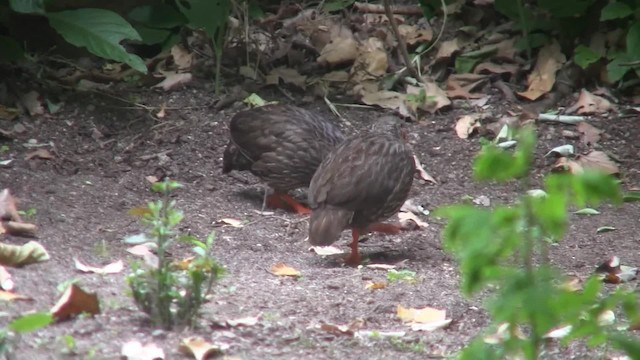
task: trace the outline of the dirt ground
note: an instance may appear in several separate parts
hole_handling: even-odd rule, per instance
[[[70,358],[116,359],[123,342],[133,339],[160,344],[169,359],[191,358],[176,352],[181,338],[192,335],[231,345],[225,354],[241,359],[411,359],[436,358],[454,354],[489,323],[480,299],[463,299],[458,290],[459,278],[454,261],[441,247],[442,222],[425,217],[430,227],[396,236],[372,235],[361,247],[372,263],[404,263],[404,267],[417,273],[417,283],[393,282],[386,288],[373,291],[364,288],[368,281],[384,281],[386,271],[343,267],[338,261],[311,254],[306,238],[306,219],[278,210],[271,216],[260,215],[262,186],[249,173],[221,174],[222,151],[228,139],[227,128],[230,117],[245,106],[239,103],[219,113],[211,112],[212,90],[206,85],[167,94],[148,91],[130,92],[127,97],[150,106],[168,105],[167,116],[158,122],[145,111],[102,96],[68,95],[63,111],[49,118],[22,120],[28,131],[17,141],[3,144],[11,149],[1,157],[15,159],[11,167],[0,169],[0,188],[10,188],[23,210],[36,209],[36,214],[27,220],[39,226],[38,239],[52,255],[48,262],[12,270],[18,293],[32,297],[35,301],[4,303],[0,323],[28,310],[48,310],[59,297],[57,285],[75,278],[85,290],[98,292],[103,314],[60,323],[26,336],[17,343],[17,359],[51,359]],[[130,298],[123,274],[103,275],[79,274],[73,267],[74,256],[89,264],[106,264],[119,259],[133,260],[121,239],[142,229],[126,211],[154,199],[145,176],[166,174],[185,185],[174,197],[185,214],[182,230],[204,238],[213,229],[217,236],[213,253],[228,272],[204,308],[200,328],[180,333],[153,330]],[[465,108],[457,105],[452,111],[433,116],[429,121],[408,125],[414,149],[429,173],[440,182],[436,185],[415,181],[411,198],[429,210],[469,197],[487,196],[493,204],[512,202],[522,190],[516,183],[501,185],[474,182],[471,177],[471,160],[480,148],[478,138],[458,139],[452,127]],[[589,217],[573,216],[567,237],[551,250],[554,263],[565,271],[587,276],[606,257],[617,254],[628,265],[640,264],[638,241],[640,209],[638,203],[627,203],[618,208],[602,205],[600,215]],[[600,146],[620,159],[625,187],[640,186],[640,129],[637,118],[612,118],[593,121],[607,134]],[[413,332],[396,318],[396,305],[416,308],[425,306],[446,309],[453,321],[449,327],[431,332]],[[551,148],[569,142],[561,137],[561,131],[570,125],[540,124],[535,169],[537,180],[552,167],[543,155]],[[406,336],[395,339],[377,337],[361,338],[333,334],[316,328],[320,323],[347,324],[359,319],[365,321],[362,330],[406,331]],[[320,112],[337,121],[349,134],[369,124],[382,111],[338,107],[351,126],[337,120],[322,102],[300,105]],[[580,346],[552,346],[547,358],[603,358],[603,351],[589,351]],[[28,149],[21,145],[30,139],[53,144],[54,160],[24,160]],[[220,329],[213,325],[218,321],[259,315],[261,320],[253,326]],[[299,279],[277,277],[266,271],[276,262],[284,262],[303,273]],[[249,222],[243,228],[213,226],[220,218],[234,218]],[[75,355],[64,355],[63,335],[71,335],[76,342]],[[507,112],[498,95],[490,103],[496,117]],[[2,241],[21,245],[28,240],[4,236]],[[618,230],[596,235],[599,226],[613,226]],[[283,97],[263,92],[263,99],[286,101]],[[347,247],[348,232],[336,246]],[[105,136],[95,141],[94,128]]]

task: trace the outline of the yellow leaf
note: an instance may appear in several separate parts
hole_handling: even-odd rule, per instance
[[[274,265],[273,265],[270,271],[273,274],[279,276],[292,276],[296,277],[301,276],[301,273],[295,269],[286,265],[286,264],[282,263],[278,263]]]

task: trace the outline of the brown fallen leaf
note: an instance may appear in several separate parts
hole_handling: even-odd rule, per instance
[[[340,37],[327,44],[321,51],[320,55],[317,60],[317,63],[331,65],[339,65],[353,62],[358,56],[358,43],[352,36],[344,38]]]
[[[121,360],[163,360],[165,356],[163,349],[159,347],[155,344],[151,343],[143,345],[137,340],[133,340],[127,342],[122,345],[121,352]]]
[[[430,182],[434,184],[437,184],[437,182],[431,175],[427,173],[420,161],[415,154],[413,156],[416,169],[416,171],[418,174],[420,179],[424,180],[425,181]]]
[[[277,276],[288,276],[297,277],[301,276],[301,273],[295,269],[283,263],[278,263],[273,265],[270,271],[273,274]]]
[[[387,284],[386,282],[376,282],[370,281],[365,284],[365,289],[370,290],[377,290],[381,289],[386,288]]]
[[[612,160],[611,160],[607,154],[601,151],[594,150],[584,155],[580,155],[576,158],[576,162],[581,165],[585,169],[589,169],[594,170],[601,171],[607,174],[613,175],[619,173],[619,169],[616,163]]]
[[[424,102],[416,104],[412,102],[410,104],[406,98],[405,100],[405,104],[416,113],[416,107],[426,112],[433,113],[440,109],[444,108],[451,105],[451,101],[444,90],[441,89],[436,82],[430,79],[422,78],[422,87],[419,87],[408,85],[406,90],[408,94],[415,95],[419,95],[423,94],[426,98]]]
[[[363,92],[361,100],[365,105],[376,105],[383,108],[395,110],[404,117],[409,117],[412,119],[416,120],[415,112],[410,111],[406,104],[406,95],[395,91],[378,91],[374,92]]]
[[[188,354],[192,354],[196,360],[202,360],[209,359],[217,355],[219,355],[229,348],[229,344],[212,344],[206,341],[200,337],[190,337],[183,339],[178,349],[183,353]]]
[[[17,210],[15,198],[11,194],[8,188],[4,188],[0,193],[0,219],[10,220],[14,220],[18,222],[22,221],[19,215]]]
[[[556,161],[552,168],[552,171],[557,172],[568,172],[572,174],[581,174],[584,170],[581,164],[574,160],[570,159],[566,157],[559,157]]]
[[[14,293],[9,291],[1,290],[0,291],[0,300],[7,301],[14,301],[18,300],[29,301],[33,300],[32,298]]]
[[[441,310],[429,307],[421,308],[423,309],[406,308],[401,305],[397,305],[397,316],[405,323],[409,323],[414,331],[418,331],[422,330],[426,331],[430,331],[447,326],[451,321],[451,319],[446,319],[446,310]]]
[[[612,105],[608,100],[601,96],[595,95],[584,89],[582,89],[580,94],[575,104],[572,106],[566,109],[565,113],[570,114],[576,113],[579,114],[600,114],[605,113],[612,109]]]
[[[560,288],[566,291],[573,292],[579,291],[582,290],[582,284],[583,282],[581,278],[575,275],[569,275],[571,276],[567,276],[565,280],[560,284]]]
[[[580,122],[575,125],[580,135],[582,143],[587,146],[593,145],[597,143],[600,139],[603,131],[590,124],[586,122]]]
[[[152,87],[157,88],[161,88],[166,91],[173,90],[182,86],[192,81],[193,77],[192,73],[172,73],[168,72],[164,73],[165,79],[160,82]]]
[[[224,219],[217,220],[214,225],[221,226],[230,226],[238,228],[242,228],[244,225],[242,220],[235,219],[231,218],[222,218]]]
[[[28,237],[32,238],[36,236],[37,226],[34,224],[22,222],[10,221],[5,221],[1,223],[2,231],[3,233],[7,233],[15,236]]]
[[[381,40],[376,38],[370,38],[359,47],[359,54],[351,68],[351,82],[357,84],[367,80],[376,80],[387,74],[388,62],[387,53]]]
[[[515,47],[515,38],[511,37],[507,39],[500,42],[496,45],[497,53],[493,58],[502,61],[513,62],[516,54],[521,51]]]
[[[153,251],[157,250],[157,245],[154,243],[143,243],[145,244],[140,244],[127,249],[126,251],[136,256],[142,257],[146,265],[152,268],[158,268],[159,264],[159,260],[157,256]]]
[[[398,212],[398,217],[402,228],[408,230],[413,230],[423,228],[430,226],[426,222],[422,221],[417,215],[412,212]]]
[[[55,158],[48,150],[43,148],[39,148],[26,154],[25,156],[25,160],[30,160],[36,158],[37,158],[45,160],[51,160]]]
[[[124,266],[122,260],[117,261],[109,264],[102,267],[98,267],[90,266],[84,264],[76,258],[73,258],[76,269],[82,272],[89,273],[94,273],[103,275],[106,274],[114,274],[119,273],[123,270]]]
[[[361,328],[364,324],[364,320],[356,320],[347,325],[340,325],[325,323],[320,324],[319,329],[323,331],[328,332],[335,335],[342,335],[353,336],[357,330]]]
[[[556,78],[556,73],[566,61],[566,57],[562,52],[560,46],[556,40],[553,43],[545,46],[539,51],[535,67],[532,72],[528,77],[528,89],[523,92],[518,92],[517,94],[530,100],[535,100],[547,93],[553,88]]]
[[[177,44],[172,47],[170,51],[173,58],[174,63],[177,65],[179,70],[186,70],[191,68],[193,61],[193,53],[189,53],[181,44]]]
[[[471,134],[481,127],[480,120],[480,114],[472,114],[470,115],[465,115],[458,119],[455,126],[455,129],[458,136],[463,139],[467,139]]]
[[[486,62],[478,64],[475,68],[473,72],[477,74],[514,74],[518,72],[521,68],[516,64],[510,64],[508,63],[498,64],[491,62]]]
[[[293,85],[301,89],[306,89],[306,81],[307,77],[301,74],[295,69],[288,68],[284,67],[280,67],[272,70],[265,78],[265,83],[268,85],[279,85],[281,80],[286,84]]]
[[[92,315],[100,314],[100,308],[98,298],[95,293],[87,293],[75,284],[70,284],[58,301],[50,311],[56,320],[63,320],[82,313],[88,313]]]
[[[454,38],[454,39],[441,42],[437,53],[435,57],[434,61],[443,61],[448,59],[452,57],[454,53],[460,50],[461,46],[460,42],[458,38]]]
[[[156,176],[152,175],[150,175],[145,177],[145,180],[150,183],[153,184],[159,181],[159,180]],[[133,210],[134,214],[136,210],[132,209],[130,209],[129,213],[133,215],[132,212]],[[144,213],[147,213],[148,211],[148,209],[147,208],[143,208],[143,209],[147,209]]]
[[[453,74],[447,78],[446,85],[446,93],[449,98],[476,99],[482,98],[487,95],[483,93],[474,93],[479,87],[484,85],[489,79],[486,75],[474,74]]]
[[[21,103],[27,110],[31,116],[40,115],[45,114],[45,109],[43,105],[43,100],[39,93],[35,91],[31,91],[21,96]]]

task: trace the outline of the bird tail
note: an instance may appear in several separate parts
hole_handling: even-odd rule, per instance
[[[327,246],[332,244],[339,239],[341,233],[349,224],[353,215],[353,212],[348,210],[331,207],[323,207],[321,208],[314,209],[310,217],[309,230],[309,242],[315,246]]]

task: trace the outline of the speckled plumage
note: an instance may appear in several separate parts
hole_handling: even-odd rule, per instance
[[[390,124],[393,119],[383,118],[370,133],[355,136],[348,139],[333,150],[321,164],[312,179],[309,188],[309,202],[312,209],[309,228],[309,240],[312,245],[327,246],[336,241],[344,229],[351,228],[355,230],[354,235],[355,246],[357,251],[357,237],[360,232],[366,231],[369,225],[387,219],[399,210],[407,198],[412,185],[415,166],[411,148],[399,137],[399,131]]]
[[[328,120],[317,114],[295,106],[280,104],[273,104],[242,111],[234,116],[230,124],[230,141],[225,150],[223,160],[223,174],[235,170],[248,170],[277,191],[283,193],[296,188],[307,187],[320,163],[333,148],[344,140],[344,136],[338,127]]]

